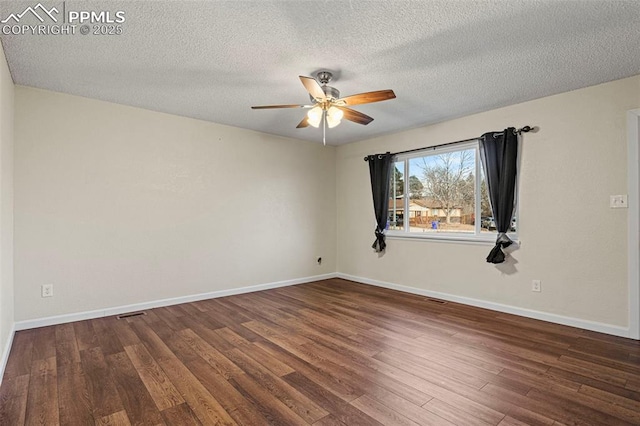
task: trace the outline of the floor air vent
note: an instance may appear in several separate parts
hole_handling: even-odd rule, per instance
[[[141,312],[126,313],[126,314],[117,315],[116,319],[123,319],[140,316],[146,315],[146,312],[141,311]]]

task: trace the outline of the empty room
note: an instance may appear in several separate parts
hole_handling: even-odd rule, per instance
[[[318,426],[399,425],[640,425],[640,2],[635,0],[231,1],[140,1],[0,1],[0,425],[314,425]]]

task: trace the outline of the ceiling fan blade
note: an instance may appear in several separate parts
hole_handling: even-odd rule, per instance
[[[321,102],[326,101],[326,96],[319,83],[314,78],[302,76],[299,76],[300,79],[305,88],[313,98]]]
[[[252,106],[251,109],[265,109],[284,108],[308,108],[312,106],[306,105],[294,104],[290,104],[288,105],[272,105],[256,106]]]
[[[306,115],[302,120],[296,127],[297,128],[304,128],[309,126],[308,119],[308,118]]]
[[[395,93],[391,90],[382,90],[378,91],[375,91],[363,93],[358,94],[345,97],[337,101],[343,101],[345,105],[349,106],[354,105],[370,103],[393,99],[396,98]]]
[[[367,115],[352,109],[345,107],[339,106],[335,107],[342,110],[344,114],[343,118],[354,122],[359,124],[366,125],[373,121],[373,118]]]

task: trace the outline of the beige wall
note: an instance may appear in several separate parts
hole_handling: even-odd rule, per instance
[[[282,138],[226,126],[42,90],[16,86],[15,159],[15,290],[16,320],[26,320],[287,280],[334,272],[336,268],[335,148],[320,144]],[[40,285],[54,283],[54,298],[40,298]],[[324,257],[321,267],[316,262],[318,255]]]
[[[0,353],[4,350],[14,323],[14,296],[13,273],[13,137],[14,113],[14,87],[1,44],[0,45]]]
[[[627,193],[626,111],[640,107],[640,76],[636,76],[400,133],[339,147],[337,151],[338,251],[338,271],[345,274],[433,291],[623,327],[628,325],[627,244],[627,209],[609,209],[609,195]],[[481,135],[488,131],[523,125],[539,126],[539,132],[524,135],[520,176],[519,234],[522,244],[508,264],[497,267],[484,262],[491,246],[482,245],[389,239],[387,253],[380,258],[372,252],[374,221],[367,164],[362,157],[377,152],[396,151],[439,144]],[[532,279],[542,279],[542,293],[531,293]]]
[[[27,320],[335,272],[622,327],[628,326],[627,249],[627,210],[609,209],[609,195],[627,193],[625,111],[640,107],[640,76],[629,78],[413,130],[334,148],[205,122],[24,87],[15,88],[15,320]],[[388,239],[388,252],[380,258],[370,250],[374,226],[367,166],[363,159],[366,154],[428,146],[476,136],[490,130],[529,124],[539,126],[540,132],[525,134],[522,153],[519,229],[522,246],[513,253],[509,263],[497,267],[484,262],[490,246],[485,245]],[[2,335],[6,337],[12,320],[9,228],[11,194],[10,127],[11,104],[5,94],[12,91],[7,68],[2,69],[2,229],[2,286],[0,292]],[[40,284],[54,283],[54,298],[40,299]],[[542,279],[542,293],[531,293],[531,279]],[[323,266],[316,265],[316,257],[323,256]]]

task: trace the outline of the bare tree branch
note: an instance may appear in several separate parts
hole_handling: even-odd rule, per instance
[[[438,205],[445,213],[447,224],[451,223],[451,215],[455,208],[463,208],[471,200],[475,200],[473,193],[475,185],[473,183],[473,171],[475,167],[475,150],[465,150],[441,154],[434,156],[422,157],[417,166],[422,169],[422,177],[423,191],[426,197],[435,201]],[[468,180],[471,175],[471,184]]]

